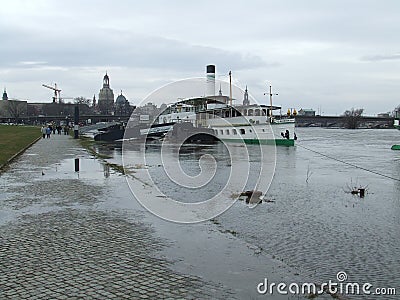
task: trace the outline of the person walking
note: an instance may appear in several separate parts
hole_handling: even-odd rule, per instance
[[[43,140],[46,136],[47,132],[45,125],[42,125],[41,130]]]
[[[46,129],[46,132],[47,138],[50,138],[52,131],[52,129],[49,125]]]
[[[57,126],[57,131],[60,136],[62,131],[62,126],[60,125]]]

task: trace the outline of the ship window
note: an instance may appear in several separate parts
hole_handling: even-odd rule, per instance
[[[253,116],[253,109],[249,109],[248,112],[248,116]]]
[[[262,115],[265,116],[266,116],[267,112],[266,109],[262,109]]]
[[[229,111],[225,111],[225,117],[229,117]]]
[[[243,115],[246,116],[247,116],[247,110],[245,108],[243,111]]]
[[[235,129],[232,130],[233,134],[233,135],[237,135],[237,130]]]
[[[261,110],[257,109],[255,111],[255,116],[260,116],[260,111]]]
[[[218,130],[214,130],[215,134],[218,135]]]
[[[221,128],[220,133],[222,136],[223,134],[223,130]]]
[[[230,134],[229,129],[226,129],[226,135],[229,135]]]
[[[243,136],[245,133],[245,129],[240,129],[240,132]]]
[[[250,128],[249,132],[251,133],[252,131]]]

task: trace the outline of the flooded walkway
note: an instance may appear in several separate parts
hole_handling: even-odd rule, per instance
[[[171,267],[172,262],[157,255],[165,246],[165,241],[155,235],[152,228],[144,221],[140,212],[129,211],[101,204],[108,200],[107,183],[103,180],[110,174],[105,174],[100,163],[89,156],[76,141],[67,136],[55,135],[50,139],[42,139],[34,145],[13,164],[8,171],[0,175],[0,270],[0,299],[165,299],[234,298],[229,290],[218,284],[206,281],[197,276],[185,274],[175,271]],[[81,164],[92,165],[94,169],[88,171],[82,170],[79,174],[74,172],[73,160],[77,157],[81,158]]]

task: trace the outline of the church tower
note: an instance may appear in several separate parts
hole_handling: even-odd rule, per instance
[[[222,89],[221,84],[220,82],[219,96],[222,96]]]
[[[4,91],[2,96],[2,100],[8,100],[8,96],[6,90],[6,88],[4,88]]]
[[[101,114],[106,115],[111,115],[114,111],[114,96],[113,91],[110,87],[109,78],[107,71],[103,79],[103,87],[100,91],[99,94],[98,103],[98,107]]]
[[[245,92],[244,94],[243,105],[246,106],[250,104],[250,102],[248,97],[248,93],[247,84],[246,86]]]
[[[107,74],[107,71],[103,79],[103,88],[107,88],[111,87],[109,85],[109,78]]]

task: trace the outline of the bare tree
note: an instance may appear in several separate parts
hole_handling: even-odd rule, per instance
[[[76,97],[78,98],[74,98],[74,103],[77,104],[85,104],[89,106],[90,106],[91,102],[91,100],[84,97]]]
[[[11,100],[4,100],[6,101],[4,107],[9,116],[15,120],[15,123],[18,123],[20,117],[21,117],[26,114],[27,110],[27,104],[25,101]]]
[[[356,109],[352,108],[351,110],[346,110],[343,115],[344,125],[346,128],[350,129],[354,129],[358,128],[359,123],[362,118],[363,110],[365,109],[359,108],[361,109]]]

